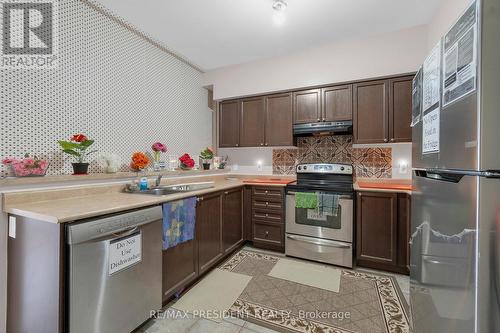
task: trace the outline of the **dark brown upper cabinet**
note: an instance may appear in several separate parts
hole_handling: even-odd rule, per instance
[[[412,95],[412,83],[413,77],[409,76],[389,80],[390,87],[389,94],[389,142],[411,142],[412,138],[412,133],[410,125],[411,121]]]
[[[263,125],[264,121],[264,100],[261,96],[256,98],[250,98],[241,100],[240,105],[241,110],[240,123],[240,147],[248,147],[263,146],[265,142],[264,132],[265,130]]]
[[[342,85],[340,86],[336,86],[324,88],[321,89],[322,105],[322,116],[321,114],[322,121],[341,121],[352,120],[352,85]]]
[[[359,144],[378,143],[401,142],[411,142],[412,137],[410,125],[411,119],[411,109],[412,97],[411,93],[412,85],[412,76],[406,76],[382,80],[359,83],[353,85],[353,126],[354,142]]]
[[[385,80],[358,83],[353,85],[353,126],[354,142],[362,144],[389,142],[388,120],[389,112],[388,100],[389,82]]]
[[[240,140],[240,103],[237,99],[232,101],[225,101],[220,103],[219,112],[219,147],[238,147]]]
[[[293,145],[292,122],[292,100],[291,93],[286,93],[282,94],[272,95],[265,97],[265,113],[266,117],[265,122],[265,146],[289,146]]]
[[[295,124],[315,122],[321,121],[321,89],[312,89],[308,90],[300,91],[293,93],[293,123]]]

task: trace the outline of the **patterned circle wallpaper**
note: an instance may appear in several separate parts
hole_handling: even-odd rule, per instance
[[[51,164],[48,174],[71,174],[71,159],[60,152],[56,141],[69,138],[74,133],[84,133],[96,142],[94,147],[101,152],[112,152],[120,155],[123,165],[121,170],[127,170],[130,156],[134,151],[148,151],[153,142],[160,141],[166,144],[170,154],[179,155],[185,152],[196,154],[204,147],[212,145],[212,113],[207,104],[207,91],[202,87],[200,71],[144,38],[85,2],[74,0],[59,1],[58,42],[59,65],[57,69],[22,70],[1,69],[0,114],[0,159],[7,157],[21,157],[26,153],[34,154],[48,158]],[[103,172],[94,161],[91,165],[91,172]],[[5,176],[9,170],[0,165],[0,176]]]

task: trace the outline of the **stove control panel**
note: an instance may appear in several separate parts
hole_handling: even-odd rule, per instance
[[[330,174],[343,174],[352,175],[353,172],[352,165],[346,164],[334,164],[318,163],[316,164],[301,164],[297,165],[296,170],[297,173],[309,173]]]

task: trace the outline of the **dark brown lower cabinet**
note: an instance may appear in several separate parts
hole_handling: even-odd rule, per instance
[[[244,198],[251,196],[251,189],[241,187],[221,192],[212,193],[198,197],[196,216],[196,223],[195,240],[179,244],[163,252],[163,299],[164,305],[176,293],[186,288],[204,274],[213,268],[245,242],[250,226],[244,225],[250,221],[244,216]]]
[[[284,188],[276,186],[271,187],[267,186],[253,186],[251,192],[251,211],[252,237],[253,245],[256,247],[284,252],[284,232],[285,228],[284,221],[285,212],[284,197]]]
[[[410,196],[402,193],[372,192],[358,192],[356,206],[356,251],[357,265],[359,266],[383,270],[404,274],[408,274],[408,260],[409,220]]]
[[[223,255],[222,240],[222,219],[221,221],[222,198],[220,193],[215,193],[202,196],[199,197],[196,214],[196,236],[198,244],[198,270],[200,275],[212,268]]]
[[[243,214],[243,191],[241,187],[233,190],[225,191],[223,197],[222,220],[222,246],[224,254],[231,252],[237,247],[243,243],[244,239]]]
[[[163,251],[162,261],[163,273],[163,280],[162,284],[163,296],[163,301],[166,301],[185,286],[194,281],[198,276],[198,250],[196,240],[192,240],[184,243],[179,244],[173,247]]]

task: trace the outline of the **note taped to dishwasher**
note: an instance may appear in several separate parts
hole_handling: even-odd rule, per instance
[[[443,107],[476,90],[477,64],[477,17],[476,2],[474,2],[446,34],[444,37],[443,48],[443,66],[444,70],[442,82]]]
[[[140,231],[131,235],[114,240],[109,242],[108,270],[108,274],[111,275],[138,263],[142,261],[142,235]]]

